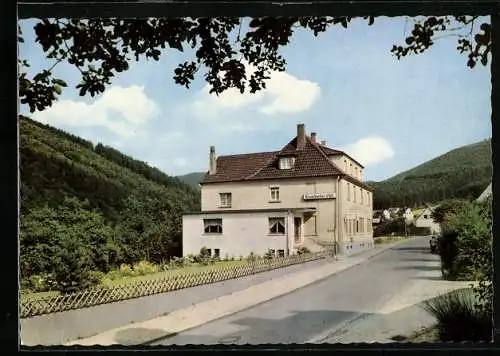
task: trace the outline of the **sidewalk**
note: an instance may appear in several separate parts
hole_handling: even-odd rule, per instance
[[[168,315],[148,320],[144,322],[127,325],[123,327],[112,329],[89,338],[77,340],[68,343],[64,345],[111,345],[115,344],[128,345],[134,345],[148,343],[170,336],[232,314],[286,294],[305,286],[321,280],[329,276],[359,264],[407,240],[403,240],[390,244],[380,245],[369,251],[362,252],[352,256],[304,271],[300,271],[279,277],[224,296],[194,304],[192,306],[174,311]]]
[[[393,337],[399,335],[409,335],[424,327],[429,327],[436,323],[436,319],[421,308],[422,302],[428,300],[456,289],[469,287],[472,282],[457,282],[442,280],[441,278],[439,257],[436,256],[434,260],[426,264],[427,268],[420,271],[417,277],[403,285],[400,293],[396,295],[377,309],[377,313],[369,315],[330,331],[328,335],[313,341],[317,343],[354,343],[363,342],[394,343]]]

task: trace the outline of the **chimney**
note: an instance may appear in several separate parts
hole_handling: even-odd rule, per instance
[[[322,142],[321,140],[321,145],[323,146],[327,146],[327,141],[323,140]]]
[[[304,149],[306,141],[305,125],[303,124],[298,124],[297,127],[297,149],[302,150],[300,149]]]
[[[316,132],[312,132],[311,135],[311,140],[313,143],[317,143],[316,142],[317,135]]]
[[[212,175],[216,173],[216,161],[215,148],[214,146],[210,146],[209,163],[209,174]]]

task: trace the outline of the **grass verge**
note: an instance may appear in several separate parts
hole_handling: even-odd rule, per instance
[[[192,265],[155,273],[137,276],[133,276],[123,277],[111,280],[111,279],[105,277],[100,285],[101,286],[115,286],[127,284],[144,281],[148,281],[161,279],[181,274],[186,274],[212,270],[216,270],[248,264],[249,262],[245,260],[237,260],[233,261],[218,261],[213,264],[207,265]],[[48,292],[28,293],[21,293],[21,298],[25,300],[34,299],[38,299],[46,297],[52,297],[58,295],[59,291],[46,291]]]

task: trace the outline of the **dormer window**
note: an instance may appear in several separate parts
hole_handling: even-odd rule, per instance
[[[290,156],[288,157],[281,157],[280,160],[279,165],[280,163],[280,169],[292,169],[295,161],[295,157]]]

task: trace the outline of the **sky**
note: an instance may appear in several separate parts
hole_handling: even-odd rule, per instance
[[[69,64],[61,63],[54,68],[54,75],[69,82],[60,99],[51,108],[30,115],[27,107],[22,106],[20,111],[36,120],[59,128],[97,143],[101,142],[160,169],[168,175],[179,175],[208,170],[209,146],[216,146],[216,155],[224,155],[279,150],[296,135],[296,125],[303,122],[308,133],[316,132],[319,140],[326,140],[329,147],[343,150],[365,166],[365,179],[370,180],[383,180],[458,147],[491,137],[490,67],[479,65],[471,70],[466,65],[467,57],[456,50],[456,37],[441,38],[425,53],[398,60],[389,52],[393,45],[403,43],[410,26],[403,17],[379,17],[371,27],[363,20],[356,20],[347,28],[335,27],[317,37],[305,30],[295,32],[291,43],[281,51],[287,62],[286,72],[273,72],[266,89],[256,94],[241,94],[232,90],[218,97],[209,94],[201,75],[188,90],[172,80],[175,65],[191,58],[171,50],[157,62],[144,60],[132,62],[129,70],[116,76],[111,86],[102,95],[80,97],[75,87],[79,80],[79,72]],[[33,19],[20,21],[25,41],[19,48],[19,56],[30,61],[32,74],[53,64],[44,57],[41,46],[34,42]]]

